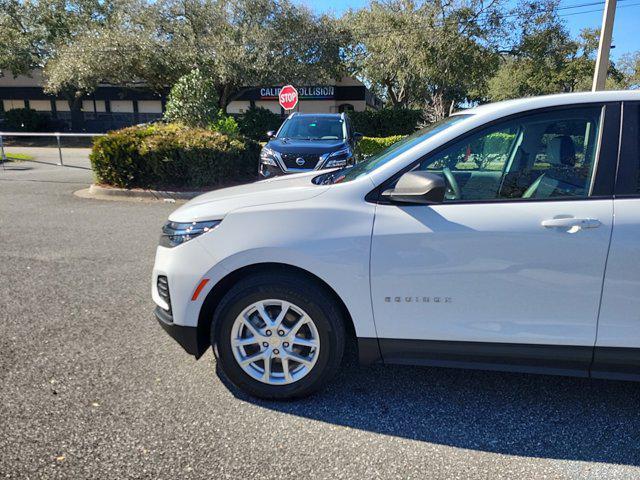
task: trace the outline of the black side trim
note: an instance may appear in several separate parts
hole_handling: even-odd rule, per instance
[[[361,365],[369,365],[382,362],[382,356],[380,350],[379,344],[377,338],[373,338],[357,337],[358,345],[359,361]]]
[[[601,378],[640,381],[640,348],[599,347],[595,347],[593,363],[591,370],[591,376],[595,378]]]
[[[638,190],[638,185],[640,162],[640,102],[626,102],[623,104],[622,123],[622,129],[619,162],[615,191],[616,197],[638,197],[640,193]]]
[[[621,103],[616,102],[605,104],[603,115],[603,121],[600,146],[598,154],[594,181],[592,190],[590,194],[591,197],[607,197],[613,195],[618,161],[619,140],[620,136],[621,108]]]
[[[391,339],[379,339],[380,350],[385,363],[421,365],[532,373],[540,373],[571,376],[587,377],[593,353],[593,347],[587,346],[542,345],[498,343],[443,341]]]
[[[174,324],[169,313],[157,306],[154,313],[158,321],[164,330],[179,344],[183,347],[186,352],[196,357],[196,359],[200,358],[208,348],[208,345],[204,345],[202,341],[200,341],[198,333],[198,328],[179,325]]]

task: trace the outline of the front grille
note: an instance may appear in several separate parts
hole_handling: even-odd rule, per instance
[[[281,156],[282,160],[285,165],[287,169],[305,169],[310,170],[315,168],[320,158],[318,154],[302,154],[283,153]],[[304,164],[300,165],[296,164],[296,160],[301,157],[304,161]]]
[[[168,281],[166,276],[158,276],[157,281],[157,288],[159,296],[167,303],[168,307],[168,312],[171,313],[171,303],[169,290]]]

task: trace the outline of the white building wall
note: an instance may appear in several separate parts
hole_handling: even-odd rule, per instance
[[[34,110],[42,112],[50,112],[51,110],[51,104],[50,100],[29,100],[29,107]]]
[[[138,103],[138,109],[139,113],[162,113],[162,104],[160,100],[139,100]]]
[[[3,100],[3,106],[5,111],[6,111],[13,109],[20,109],[25,108],[25,102],[22,100]]]
[[[95,100],[95,111],[94,108],[94,100],[83,100],[82,108],[83,112],[106,112],[106,105],[104,100]]]
[[[111,108],[111,112],[116,113],[133,113],[133,101],[127,100],[111,100],[110,103]]]
[[[56,109],[59,112],[69,112],[70,110],[69,102],[66,100],[57,100],[55,101]]]

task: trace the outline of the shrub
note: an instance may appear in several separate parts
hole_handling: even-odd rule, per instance
[[[112,132],[95,140],[90,159],[98,182],[118,187],[129,188],[139,187],[146,188],[194,188],[211,187],[254,178],[256,174],[260,146],[257,142],[237,136],[230,136],[207,129],[190,128],[177,124],[156,124],[149,126],[135,126]]]
[[[263,141],[267,140],[266,132],[271,130],[275,131],[279,129],[283,121],[280,115],[274,113],[267,109],[260,107],[250,108],[239,120],[239,129],[242,134],[256,141]]]
[[[219,109],[218,104],[218,95],[213,82],[197,69],[181,77],[174,85],[168,96],[164,118],[170,122],[176,122],[195,127],[205,127],[216,121]]]
[[[356,156],[360,160],[377,153],[402,139],[405,135],[393,135],[395,136],[383,137],[363,137],[358,143],[356,149]]]
[[[3,126],[3,128],[9,131],[42,132],[50,130],[50,118],[46,115],[38,112],[32,109],[25,108],[21,109],[12,109],[5,112],[4,116],[5,120]]]
[[[407,135],[415,131],[422,119],[422,111],[411,109],[384,109],[380,110],[367,110],[359,112],[352,111],[348,113],[352,123],[354,131],[359,132],[368,137],[386,137],[396,135]]]
[[[221,109],[218,113],[218,117],[216,121],[209,125],[209,128],[215,131],[226,135],[233,136],[238,136],[240,132],[239,131],[239,126],[237,122],[233,117],[225,115]]]

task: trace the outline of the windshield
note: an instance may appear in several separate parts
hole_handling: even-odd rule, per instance
[[[406,137],[383,150],[371,156],[351,167],[349,167],[322,175],[314,179],[314,183],[320,184],[335,183],[341,183],[353,180],[368,174],[404,152],[430,138],[471,115],[454,115],[434,123]]]
[[[345,138],[344,120],[337,116],[303,115],[305,116],[294,116],[285,121],[277,135],[277,138],[301,139],[314,140],[341,140]]]

